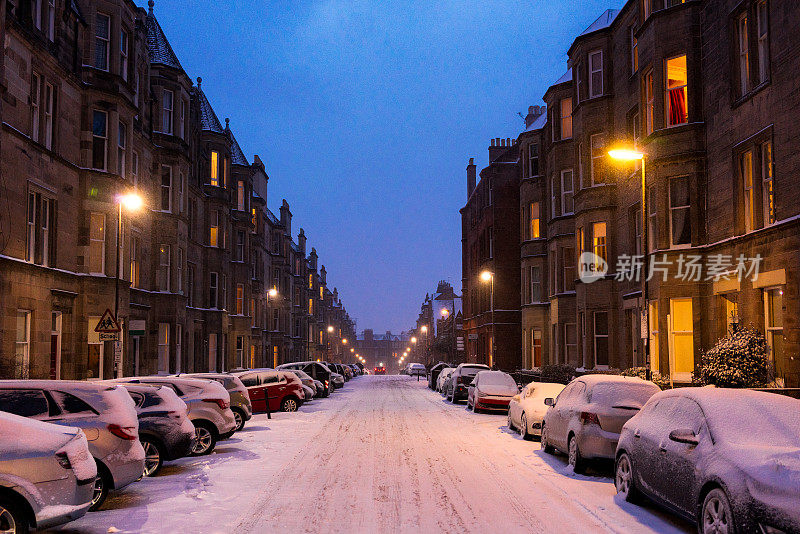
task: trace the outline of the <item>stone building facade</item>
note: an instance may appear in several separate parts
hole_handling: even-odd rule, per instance
[[[460,210],[462,222],[462,267],[463,331],[466,338],[465,361],[482,363],[502,369],[518,369],[521,351],[520,342],[520,282],[519,221],[520,169],[518,144],[510,139],[498,139],[491,140],[489,151],[489,165],[480,172],[480,181],[476,183],[476,167],[472,158],[467,168],[467,204]],[[483,280],[480,275],[485,272],[491,273],[491,280]]]
[[[800,188],[792,176],[800,163],[793,123],[800,106],[795,77],[800,40],[793,30],[800,21],[800,6],[772,0],[640,0],[630,0],[619,10],[607,10],[576,39],[568,51],[568,73],[546,91],[547,121],[532,121],[519,137],[522,282],[521,286],[523,366],[533,367],[546,363],[565,363],[589,369],[622,368],[647,365],[678,382],[688,382],[702,354],[734,325],[753,325],[767,336],[777,384],[800,387],[800,327],[798,323],[800,260]],[[593,252],[608,262],[609,274],[591,283],[581,282],[580,253]],[[642,255],[646,246],[652,270],[644,303],[641,281],[621,275],[632,258]],[[634,147],[644,153],[646,214],[642,216],[641,162],[612,161],[607,151],[618,146]]]
[[[152,1],[147,11],[126,0],[58,0],[47,2],[13,1],[2,4],[3,55],[0,59],[0,154],[0,377],[81,379],[139,374],[217,370],[274,365],[303,358],[347,359],[345,352],[336,348],[339,341],[356,330],[313,247],[308,253],[304,231],[293,237],[289,204],[284,200],[277,218],[267,206],[268,175],[258,155],[249,163],[226,120],[223,126],[202,89],[200,77],[195,85],[182,67],[155,16]],[[118,307],[122,346],[102,340],[94,328],[104,311]],[[120,204],[120,196],[133,191],[143,199],[143,208],[133,211]]]

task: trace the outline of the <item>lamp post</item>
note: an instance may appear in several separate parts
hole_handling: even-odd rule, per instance
[[[491,321],[491,343],[489,365],[491,368],[493,365],[493,360],[495,353],[495,328],[494,305],[494,300],[493,296],[494,290],[494,273],[488,270],[481,272],[481,281],[490,283],[490,299]]]
[[[647,216],[647,198],[646,183],[645,156],[644,152],[634,149],[626,148],[612,149],[608,153],[611,158],[618,161],[641,161],[641,208],[642,242],[643,263],[644,269],[648,269],[649,247]],[[649,341],[650,335],[650,322],[648,302],[647,272],[640,272],[642,287],[642,316],[645,329],[643,340],[646,371],[645,370],[647,380],[651,380],[652,376]]]
[[[271,311],[271,299],[277,297],[278,292],[275,286],[274,286],[267,291],[267,304],[268,322],[272,322],[273,318]],[[273,348],[273,367],[277,367],[277,356]],[[270,332],[270,340],[272,343],[272,335]],[[273,328],[276,325],[272,324]]]
[[[139,210],[143,206],[143,201],[141,197],[134,193],[128,193],[118,197],[117,201],[118,205],[118,225],[116,239],[116,255],[115,288],[114,319],[119,324],[118,310],[119,306],[119,290],[122,255],[120,250],[121,244],[121,237],[123,226],[123,206],[130,212]],[[119,338],[115,343],[115,366],[119,366],[120,361],[116,361],[116,355],[121,354],[122,348],[122,339],[124,336],[124,332],[119,332]],[[119,376],[120,369],[117,367],[116,371]]]

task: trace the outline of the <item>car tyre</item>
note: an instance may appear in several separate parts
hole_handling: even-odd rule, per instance
[[[4,498],[0,498],[0,532],[8,532],[16,534],[27,534],[29,531],[29,526],[28,519],[24,510],[19,504],[10,499]]]
[[[245,421],[245,416],[242,410],[238,409],[232,409],[234,416],[236,425],[234,431],[236,432],[240,431],[244,428],[246,420]]]
[[[291,397],[287,397],[282,401],[281,406],[281,410],[285,412],[296,412],[299,406],[298,402],[295,398]]]
[[[635,477],[632,462],[629,455],[625,452],[622,452],[617,460],[615,468],[615,487],[618,495],[626,501],[632,503],[638,503],[640,495],[635,483]]]
[[[543,422],[542,426],[542,430],[540,440],[540,445],[542,450],[546,453],[551,455],[555,453],[555,448],[551,445],[549,443],[547,435],[547,431],[546,427]]]
[[[573,467],[573,472],[580,474],[586,471],[586,461],[582,458],[577,441],[577,437],[571,434],[568,444],[568,457],[569,465]]]
[[[731,506],[728,498],[725,492],[720,488],[715,488],[708,493],[703,502],[698,530],[703,534],[708,534],[712,533],[721,534],[734,534],[737,532]]]
[[[519,432],[522,438],[527,441],[531,441],[534,437],[528,432],[528,428],[527,418],[524,411],[521,416],[521,424],[519,428]]]
[[[147,437],[142,437],[140,440],[145,452],[145,459],[144,476],[149,477],[155,476],[160,470],[163,464],[164,452],[161,446],[151,438]]]
[[[507,427],[510,431],[514,431],[516,432],[517,430],[513,424],[513,422],[509,411],[507,415]]]
[[[209,423],[202,421],[195,423],[195,441],[191,453],[192,456],[198,456],[207,455],[214,451],[217,440],[217,434],[215,429]]]
[[[94,491],[89,511],[97,511],[102,507],[108,495],[112,483],[110,474],[104,466],[96,460],[98,473],[95,479],[94,486]]]

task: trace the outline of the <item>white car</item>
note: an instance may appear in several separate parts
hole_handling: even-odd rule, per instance
[[[546,398],[556,398],[566,386],[556,383],[532,382],[526,385],[518,395],[514,396],[510,402],[508,416],[508,427],[513,430],[517,430],[524,439],[528,440],[541,435],[541,425],[548,408],[544,402]]]
[[[444,385],[447,380],[456,369],[452,367],[443,368],[437,378],[436,387],[436,391],[440,392],[440,393],[444,391]]]
[[[411,363],[407,366],[406,373],[410,376],[426,376],[427,372],[425,366],[420,363]]]

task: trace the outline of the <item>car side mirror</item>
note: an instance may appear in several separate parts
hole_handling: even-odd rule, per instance
[[[555,404],[555,399],[553,398],[548,398],[550,397],[546,398],[545,397],[544,404],[547,406],[554,406]]]
[[[695,446],[699,444],[699,440],[695,432],[690,429],[680,429],[674,430],[669,434],[669,439],[675,442]]]

